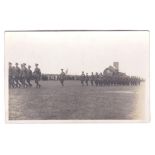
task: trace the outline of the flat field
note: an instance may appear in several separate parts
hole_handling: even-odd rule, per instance
[[[9,120],[105,120],[109,119],[112,120],[142,120],[144,116],[145,106],[145,88],[143,83],[141,86],[105,86],[101,87],[91,86],[86,86],[82,87],[79,81],[65,81],[65,85],[63,88],[58,81],[41,81],[41,88],[36,88],[33,81],[33,88],[21,88],[9,89]]]

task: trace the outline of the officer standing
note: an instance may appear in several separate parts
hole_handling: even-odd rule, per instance
[[[38,67],[38,64],[35,64],[36,69],[35,67],[34,71],[35,72],[33,72],[36,85],[36,88],[40,88],[41,86],[39,83],[39,81],[41,77],[41,71]]]
[[[62,68],[61,70],[61,74],[60,72],[59,78],[61,85],[64,86],[65,74]]]
[[[82,75],[81,73],[80,79],[82,86],[84,86],[85,76],[84,72],[82,70]]]
[[[30,88],[31,87],[32,87],[31,81],[32,77],[32,72],[30,64],[28,67],[27,74],[27,82]]]

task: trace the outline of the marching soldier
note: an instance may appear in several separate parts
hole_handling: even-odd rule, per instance
[[[84,86],[85,76],[84,72],[83,71],[80,77],[80,79],[82,86]]]
[[[20,73],[21,71],[18,65],[18,63],[14,64],[16,65],[15,70],[15,78],[16,86],[20,88],[21,86],[20,82],[19,84],[20,78]]]
[[[99,86],[101,86],[103,85],[103,76],[101,72],[99,75],[99,82],[98,80],[99,84],[98,82]]]
[[[27,74],[27,82],[30,88],[31,87],[32,87],[31,81],[32,77],[32,72],[30,64],[28,67]]]
[[[38,67],[38,64],[35,64],[35,68],[36,67],[33,73],[34,75],[35,82],[36,84],[36,88],[40,88],[41,86],[39,83],[39,81],[41,77],[41,71]]]
[[[90,81],[92,86],[93,86],[94,80],[94,76],[93,71],[90,77]]]
[[[9,62],[9,88],[12,88],[10,87],[14,88],[13,87],[12,74],[13,73],[12,64],[13,63]]]
[[[86,74],[85,79],[86,86],[87,85],[88,86],[89,77],[87,72]]]
[[[96,71],[95,80],[95,85],[98,86],[99,84],[99,76],[97,72]]]
[[[21,73],[22,71],[22,83],[24,88],[27,88],[28,86],[28,84],[26,82],[27,76],[27,72],[26,63],[23,63]]]
[[[62,68],[61,71],[59,78],[61,85],[64,86],[65,74]]]
[[[16,75],[15,66],[12,66],[12,84],[13,88],[16,88],[17,86],[16,80],[15,79]]]

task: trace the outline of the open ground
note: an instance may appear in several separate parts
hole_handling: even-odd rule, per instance
[[[82,87],[79,81],[65,81],[65,85],[63,88],[58,81],[41,81],[41,88],[35,88],[34,83],[32,88],[21,88],[9,89],[9,120],[108,120],[106,119],[115,120],[130,120],[134,119],[138,120],[142,120],[144,116],[145,100],[145,92],[144,83],[140,86],[105,86],[101,87],[91,86],[86,86]]]

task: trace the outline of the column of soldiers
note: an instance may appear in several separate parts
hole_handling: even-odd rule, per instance
[[[24,87],[22,88],[32,87],[31,79],[32,80],[34,79],[36,84],[36,88],[40,88],[42,86],[39,83],[39,81],[41,77],[41,71],[38,67],[38,64],[35,64],[35,68],[33,73],[29,64],[27,68],[26,65],[26,63],[22,63],[19,68],[19,64],[17,63],[16,62],[14,67],[10,61],[9,63],[9,88],[19,88]]]
[[[142,80],[140,78],[133,76],[129,77],[131,76],[114,76],[116,75],[111,76],[107,76],[102,73],[98,74],[97,71],[95,75],[92,71],[90,77],[87,72],[85,76],[85,74],[83,71],[80,77],[80,80],[83,87],[84,85],[88,86],[89,81],[92,87],[93,85],[98,86],[113,86],[120,85],[124,86],[126,85],[130,86],[129,85],[133,86],[140,85],[140,84]]]

